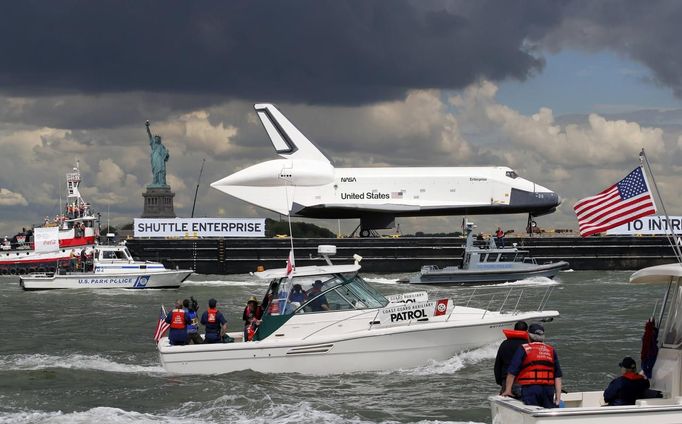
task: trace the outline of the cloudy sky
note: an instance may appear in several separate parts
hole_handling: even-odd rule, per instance
[[[142,191],[152,181],[144,122],[148,119],[169,149],[168,180],[176,194],[175,205],[178,216],[189,216],[201,161],[207,160],[197,202],[197,216],[278,217],[209,188],[208,184],[247,166],[276,157],[252,107],[255,102],[273,102],[339,166],[449,166],[506,165],[523,176],[558,192],[564,200],[557,213],[537,219],[542,228],[577,228],[571,205],[579,198],[594,194],[623,177],[638,164],[637,154],[644,146],[652,163],[669,212],[682,215],[679,177],[682,149],[682,25],[682,4],[675,1],[311,1],[234,1],[230,2],[104,1],[6,2],[0,15],[0,236],[56,214],[65,174],[78,158],[83,176],[82,190],[86,199],[118,225],[142,214]],[[400,218],[401,231],[452,231],[462,217]],[[474,218],[484,226],[523,229],[525,216]],[[349,233],[358,222],[345,221],[341,231]],[[336,222],[318,222],[336,229]]]

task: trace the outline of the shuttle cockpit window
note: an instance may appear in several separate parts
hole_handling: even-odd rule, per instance
[[[510,171],[506,171],[506,176],[510,178],[515,179],[519,176],[518,175],[515,171],[511,170]]]

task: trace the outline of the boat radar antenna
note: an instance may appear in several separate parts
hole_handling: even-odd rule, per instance
[[[646,164],[646,170],[650,176],[666,220],[666,228],[665,235],[672,248],[678,263],[682,264],[682,251],[680,247],[681,239],[675,235],[672,229],[670,218],[665,207],[665,203],[658,188],[653,171],[652,170],[644,149],[643,147],[639,155],[640,159],[640,167],[644,167]]]

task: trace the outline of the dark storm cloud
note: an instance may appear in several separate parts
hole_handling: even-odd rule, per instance
[[[564,15],[562,24],[546,38],[547,45],[556,49],[575,47],[592,51],[609,50],[617,52],[643,64],[651,69],[656,83],[671,87],[676,97],[682,97],[682,50],[678,47],[682,36],[682,3],[675,1],[604,0],[596,1],[581,0],[572,2],[564,8]]]
[[[481,78],[496,80],[508,78],[523,79],[542,68],[543,61],[528,50],[528,40],[540,38],[559,21],[560,9],[550,2],[497,2],[429,3],[398,1],[312,1],[173,2],[159,1],[103,1],[5,2],[0,18],[0,89],[6,94],[23,96],[103,93],[141,91],[220,95],[224,98],[266,99],[277,101],[356,104],[402,97],[409,88],[461,88]]]

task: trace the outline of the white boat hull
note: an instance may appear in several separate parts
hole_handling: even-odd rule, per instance
[[[640,424],[644,423],[667,424],[675,424],[682,423],[682,397],[671,399],[648,399],[638,400],[636,405],[620,406],[601,406],[600,401],[603,402],[603,391],[588,392],[569,393],[562,396],[566,407],[553,409],[548,409],[525,405],[520,401],[498,396],[491,397],[491,411],[493,424],[548,424],[553,423],[610,424]]]
[[[162,339],[158,345],[162,366],[169,372],[175,374],[219,374],[248,369],[266,373],[291,372],[316,375],[411,368],[425,365],[432,361],[443,361],[461,352],[484,346],[502,339],[501,328],[510,328],[519,319],[535,320],[558,315],[554,310],[539,313],[509,314],[489,313],[490,317],[471,320],[471,311],[483,311],[470,308],[459,307],[467,317],[467,323],[463,322],[454,313],[450,321],[432,322],[413,322],[409,325],[384,328],[369,328],[369,322],[376,316],[376,311],[369,311],[354,317],[366,323],[364,329],[338,335],[324,335],[326,328],[302,338],[285,338],[276,333],[261,341],[223,344],[176,346],[170,346],[167,338]],[[344,326],[344,321],[332,325],[337,329]],[[350,321],[345,325],[354,326]]]
[[[67,289],[86,289],[123,288],[137,289],[160,288],[178,288],[184,280],[192,274],[192,270],[170,270],[153,272],[140,270],[136,272],[101,274],[103,273],[82,273],[78,272],[54,275],[48,274],[32,274],[21,277],[20,282],[21,287],[26,290]]]

